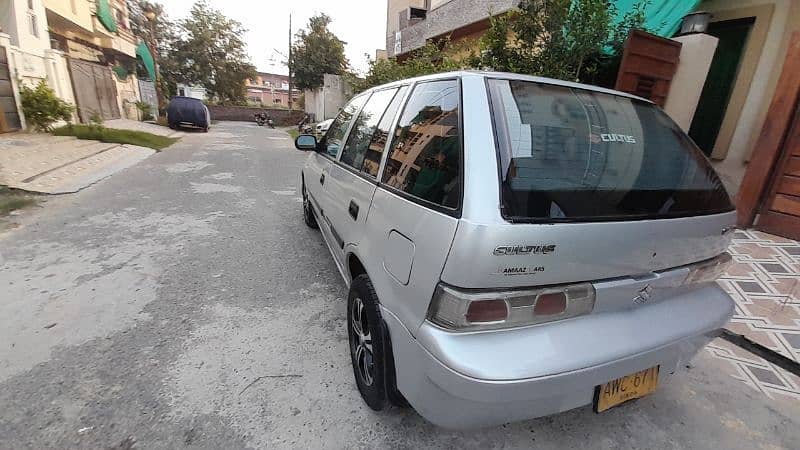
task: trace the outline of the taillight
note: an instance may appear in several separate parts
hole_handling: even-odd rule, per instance
[[[506,302],[502,300],[477,300],[470,303],[467,309],[466,316],[466,320],[471,323],[484,323],[501,321],[507,319],[508,315],[508,310]]]
[[[592,311],[595,299],[595,288],[589,283],[535,289],[500,291],[465,291],[442,284],[438,285],[430,306],[428,316],[429,320],[442,327],[455,330],[471,330],[509,328],[537,324],[585,315]]]
[[[710,282],[714,281],[725,273],[732,261],[732,257],[729,253],[725,252],[720,255],[712,259],[689,266],[690,272],[683,284],[696,284]]]

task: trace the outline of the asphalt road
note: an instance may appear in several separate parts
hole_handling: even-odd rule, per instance
[[[173,147],[79,193],[54,198],[14,219],[16,227],[0,233],[0,448],[123,448],[134,440],[137,448],[621,448],[800,449],[800,403],[767,398],[718,370],[721,363],[703,351],[687,371],[666,379],[654,395],[597,416],[587,407],[551,417],[482,430],[452,432],[429,425],[412,410],[395,409],[375,414],[362,403],[352,380],[345,328],[345,288],[319,234],[303,226],[297,179],[305,155],[293,149],[287,134],[248,123],[219,123],[209,134],[190,134]]]

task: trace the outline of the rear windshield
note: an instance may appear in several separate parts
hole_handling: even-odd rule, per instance
[[[625,97],[572,88],[519,80],[489,80],[501,174],[503,215],[511,221],[572,221],[617,220],[685,216],[717,213],[733,209],[729,196],[703,154],[691,140],[666,114],[650,103]]]

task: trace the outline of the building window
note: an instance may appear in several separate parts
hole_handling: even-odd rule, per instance
[[[28,15],[28,19],[29,33],[38,38],[39,37],[39,33],[37,17],[35,14],[29,12]]]
[[[281,82],[281,89],[288,90],[288,82]]]
[[[120,27],[126,29],[128,28],[126,23],[125,18],[123,11],[119,9],[115,9],[116,20]]]
[[[281,104],[282,102],[280,98],[275,98],[274,100],[273,98],[273,103],[276,104]]]

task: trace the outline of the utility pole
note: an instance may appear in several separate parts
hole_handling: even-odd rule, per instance
[[[293,106],[292,95],[293,88],[292,59],[292,33],[291,12],[289,15],[289,48],[287,66],[289,70],[288,89],[288,105],[290,112]]]

